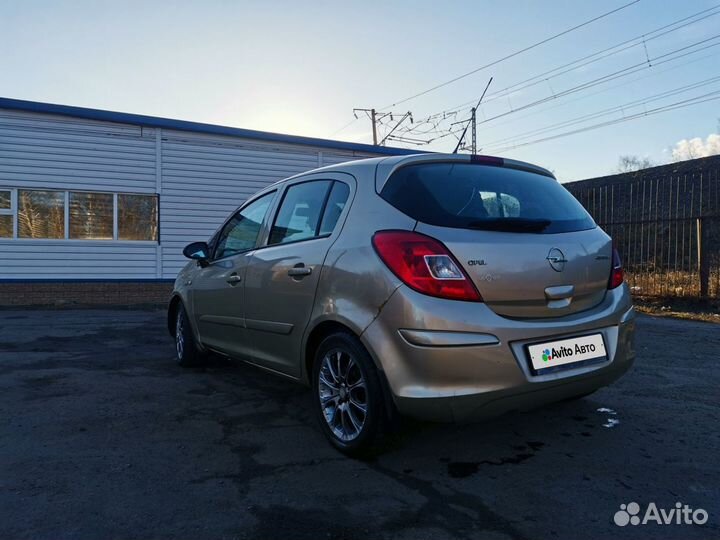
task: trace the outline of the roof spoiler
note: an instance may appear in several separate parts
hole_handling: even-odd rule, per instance
[[[405,166],[424,163],[471,163],[481,165],[502,167],[526,171],[556,179],[554,174],[547,169],[525,162],[493,156],[461,154],[448,154],[436,153],[434,154],[418,154],[406,156],[395,156],[384,159],[377,165],[375,182],[377,194],[381,191],[390,176],[398,169]]]

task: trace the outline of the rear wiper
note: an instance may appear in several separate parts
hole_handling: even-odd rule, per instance
[[[515,218],[491,218],[493,219],[479,220],[470,222],[465,226],[472,229],[485,230],[515,232],[541,232],[547,228],[552,222],[551,220],[543,219]]]

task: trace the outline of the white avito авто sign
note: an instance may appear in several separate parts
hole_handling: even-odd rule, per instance
[[[538,370],[599,358],[603,358],[607,356],[602,335],[601,333],[528,346],[528,350],[534,370]]]

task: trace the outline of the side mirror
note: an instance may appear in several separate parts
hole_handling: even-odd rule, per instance
[[[187,245],[183,250],[183,254],[185,257],[199,261],[201,265],[206,264],[210,255],[209,254],[209,248],[207,242],[194,242]]]

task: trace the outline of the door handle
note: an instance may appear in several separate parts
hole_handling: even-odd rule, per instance
[[[225,281],[228,283],[232,285],[236,285],[242,281],[241,277],[235,273],[234,273]]]
[[[292,268],[288,270],[288,275],[294,277],[301,277],[309,275],[313,272],[311,267],[305,267],[303,263],[299,263]]]

